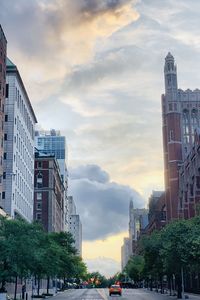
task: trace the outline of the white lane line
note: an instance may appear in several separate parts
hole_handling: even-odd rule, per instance
[[[105,292],[103,289],[104,294],[103,295],[102,290],[98,289],[97,288],[97,292],[101,295],[99,296],[103,297],[103,300],[108,300],[107,295],[106,297]]]

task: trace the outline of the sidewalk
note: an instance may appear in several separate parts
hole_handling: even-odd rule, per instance
[[[195,300],[200,300],[200,293],[199,295],[197,294],[193,294],[185,292],[185,296],[188,297],[186,296],[190,297],[187,299]],[[170,297],[169,292],[167,292],[161,295],[171,298],[169,299],[177,299],[177,296],[171,296]],[[161,294],[161,293],[154,291],[156,290],[150,291],[150,290],[148,291],[152,292],[156,294]],[[184,298],[186,299],[188,298]]]

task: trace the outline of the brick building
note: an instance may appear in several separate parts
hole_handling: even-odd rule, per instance
[[[2,192],[3,188],[2,186],[3,170],[3,155],[4,151],[3,147],[4,135],[4,129],[3,125],[4,121],[4,106],[6,91],[6,65],[7,45],[7,41],[2,28],[0,24],[0,207],[1,205]]]
[[[177,68],[175,64],[174,58],[169,52],[165,59],[164,73],[165,81],[165,93],[162,97],[163,134],[164,167],[165,179],[165,192],[166,216],[168,221],[178,218],[180,213],[179,208],[180,208],[179,197],[179,168],[190,152],[193,146],[195,129],[200,125],[200,90],[197,89],[193,91],[189,89],[186,90],[178,89],[177,78]]]
[[[64,230],[64,188],[60,173],[59,167],[54,155],[47,155],[37,152],[35,154],[35,165],[34,188],[34,220],[41,222],[47,232],[59,232]]]

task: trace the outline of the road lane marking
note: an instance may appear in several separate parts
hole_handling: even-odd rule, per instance
[[[105,290],[104,290],[97,289],[97,291],[103,299],[104,300],[108,300],[107,296],[105,294]],[[103,295],[102,290],[104,293]]]

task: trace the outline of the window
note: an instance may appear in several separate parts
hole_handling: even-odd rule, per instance
[[[6,84],[6,98],[10,97],[9,96],[9,84]]]
[[[169,135],[170,133],[169,140],[172,141],[174,140],[174,134],[173,130],[170,130],[170,131]]]
[[[37,204],[37,210],[42,210],[42,204],[43,203],[39,202]]]
[[[189,142],[189,112],[188,110],[184,110],[183,113],[183,136],[184,144],[188,144]]]
[[[4,140],[7,141],[7,134],[5,132],[4,136]]]
[[[7,153],[5,151],[3,156],[4,160],[8,159],[7,158]]]
[[[5,191],[3,191],[2,194],[2,199],[5,199]]]
[[[173,110],[172,103],[170,103],[169,106],[169,111],[172,111]]]
[[[38,192],[36,196],[37,200],[42,200],[42,193],[40,192],[39,193]]]
[[[5,122],[9,121],[8,120],[8,115],[5,115]]]
[[[37,176],[37,187],[40,188],[42,187],[43,181],[43,177],[42,173],[39,173]]]
[[[41,213],[36,213],[36,220],[40,221],[42,218],[42,217]]]
[[[3,179],[6,179],[6,172],[3,172]]]
[[[42,168],[42,162],[38,162],[38,168]]]

